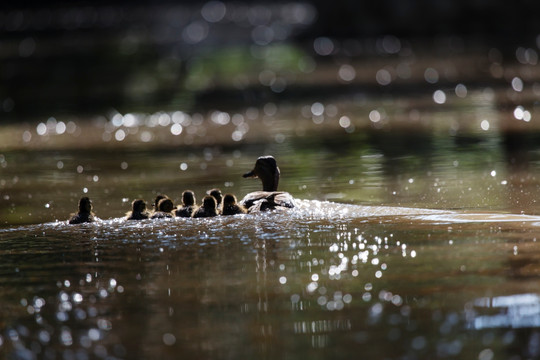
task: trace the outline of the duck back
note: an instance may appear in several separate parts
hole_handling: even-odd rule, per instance
[[[95,221],[93,214],[89,213],[79,213],[72,215],[72,217],[68,220],[69,224],[77,224],[93,222]]]
[[[240,204],[247,208],[249,212],[254,212],[258,211],[271,210],[277,207],[294,208],[295,206],[294,198],[287,192],[275,191],[258,191],[247,194],[241,201]]]
[[[176,217],[192,217],[193,214],[196,210],[197,209],[193,206],[183,206],[175,211]]]

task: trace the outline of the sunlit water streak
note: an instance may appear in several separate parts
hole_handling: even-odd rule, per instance
[[[527,328],[540,326],[540,296],[537,294],[515,294],[517,295],[501,296],[490,298],[477,298],[467,309],[466,313],[468,320],[468,326],[474,329],[507,328]],[[495,313],[489,313],[490,310]]]
[[[82,226],[93,226],[104,231],[103,236],[110,235],[124,231],[163,229],[163,222],[171,232],[181,231],[182,237],[200,240],[228,229],[239,230],[247,226],[262,222],[269,226],[281,229],[294,225],[292,222],[306,222],[322,220],[340,221],[384,219],[390,217],[397,222],[415,220],[421,222],[431,222],[435,224],[468,223],[474,223],[525,222],[538,227],[540,223],[540,216],[520,214],[494,213],[484,213],[389,206],[368,206],[344,204],[329,201],[307,200],[295,199],[296,208],[279,210],[273,212],[201,219],[178,218],[170,219],[134,221],[127,221],[123,218],[101,219],[93,224],[86,224]],[[68,221],[58,221],[54,222],[36,225],[35,228],[46,228],[57,229],[61,232],[69,234],[72,226],[64,227]],[[31,229],[35,226],[21,226],[23,227],[0,228],[0,234],[19,231],[23,229]],[[158,230],[159,239],[166,242],[171,235]]]

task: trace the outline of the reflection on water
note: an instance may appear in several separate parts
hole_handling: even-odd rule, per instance
[[[0,358],[27,359],[352,359],[413,359],[458,358],[482,360],[536,358],[540,355],[538,276],[540,272],[538,199],[540,195],[537,98],[540,92],[536,44],[520,44],[520,48],[498,49],[456,37],[440,39],[436,50],[391,34],[359,39],[335,38],[329,35],[304,36],[326,14],[307,3],[245,5],[218,1],[189,5],[71,7],[0,12],[2,33],[0,117],[11,120],[0,133]],[[135,198],[151,202],[157,194],[168,194],[177,205],[183,190],[192,189],[200,200],[210,187],[241,196],[260,187],[260,182],[241,178],[259,155],[274,154],[282,171],[280,186],[299,200],[297,209],[218,218],[127,222],[121,218]],[[81,196],[90,196],[101,222],[70,226],[65,221]],[[369,18],[369,12],[352,13]]]
[[[329,200],[342,203],[445,209],[469,209],[482,212],[497,211],[535,215],[537,211],[536,200],[540,195],[536,173],[540,163],[534,135],[517,139],[492,136],[449,137],[423,133],[411,134],[382,133],[378,131],[364,131],[349,134],[326,132],[327,137],[306,135],[287,138],[282,142],[274,141],[240,145],[213,145],[143,148],[121,147],[112,152],[99,138],[97,148],[72,150],[52,149],[33,152],[24,150],[4,150],[0,156],[2,195],[0,199],[0,222],[3,226],[62,220],[75,210],[78,199],[85,194],[94,201],[94,210],[102,219],[115,218],[129,210],[132,199],[143,198],[150,204],[157,193],[165,193],[178,204],[183,190],[193,189],[199,201],[208,189],[217,187],[241,197],[248,192],[260,189],[260,181],[244,179],[240,176],[251,168],[256,157],[262,154],[274,154],[282,171],[280,187],[301,199]],[[205,125],[206,130],[223,134],[222,128]],[[98,126],[93,130],[101,136],[101,130]],[[94,133],[90,132],[84,138],[91,138]]]
[[[506,328],[528,328],[540,326],[540,296],[537,294],[518,294],[507,296],[501,296],[490,298],[482,298],[476,299],[473,303],[474,308],[468,310],[469,323],[471,327],[475,329]],[[495,313],[489,314],[491,308]],[[479,310],[475,312],[473,309]]]
[[[200,122],[208,136],[227,136],[228,141],[171,148],[152,141],[149,147],[115,146],[129,141],[129,116],[122,116],[122,123],[101,122],[83,137],[95,146],[81,149],[37,144],[43,150],[5,149],[0,157],[0,220],[0,281],[5,285],[0,292],[0,355],[24,358],[177,358],[282,358],[347,359],[361,352],[367,358],[493,358],[537,356],[538,335],[535,329],[540,227],[536,199],[540,196],[537,176],[539,154],[534,135],[515,137],[493,132],[448,136],[437,132],[399,133],[376,129],[348,132],[338,124],[338,133],[314,123],[311,116],[302,120],[311,124],[304,133],[295,127],[302,121],[288,122],[277,115],[252,121],[285,136],[239,146],[231,139],[233,119],[219,112]],[[260,181],[241,178],[260,154],[274,154],[282,172],[280,187],[298,199],[298,207],[290,211],[208,219],[175,219],[160,221],[125,222],[121,218],[135,198],[144,198],[149,204],[158,193],[167,193],[178,205],[183,189],[194,189],[199,201],[208,189],[217,187],[240,196],[260,188]],[[71,226],[64,223],[82,195],[90,196],[100,223]],[[68,133],[58,134],[59,121],[40,124],[38,139],[52,142]],[[102,139],[105,132],[114,137],[119,130],[124,130],[124,140]],[[163,127],[171,138],[174,121]],[[137,132],[156,129],[143,124]],[[181,134],[189,133],[190,124],[185,123]]]
[[[22,358],[151,358],[176,358],[180,352],[184,358],[306,358],[349,358],[360,351],[367,357],[468,358],[502,353],[529,354],[520,344],[535,341],[534,333],[512,332],[512,328],[535,328],[539,296],[526,290],[535,286],[536,278],[533,274],[517,283],[508,278],[507,265],[511,260],[516,273],[531,263],[517,261],[522,257],[539,257],[535,244],[540,232],[535,222],[517,215],[507,223],[484,224],[475,213],[470,223],[463,222],[463,215],[443,210],[361,206],[301,200],[297,209],[265,214],[199,219],[144,220],[136,223],[114,218],[93,224],[69,226],[64,221],[0,229],[0,281],[6,285],[2,291],[0,354]],[[444,223],[430,216],[446,215]]]

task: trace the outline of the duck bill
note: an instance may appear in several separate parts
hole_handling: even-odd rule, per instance
[[[257,176],[254,171],[255,170],[253,170],[249,172],[244,174],[243,175],[244,178],[250,178],[257,177]]]

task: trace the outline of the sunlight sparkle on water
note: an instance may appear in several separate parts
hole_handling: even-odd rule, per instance
[[[514,91],[518,92],[522,92],[523,90],[524,85],[522,80],[518,77],[514,77],[511,82],[512,87]]]
[[[115,139],[118,141],[123,141],[125,139],[126,135],[125,131],[121,129],[120,129],[115,132]]]
[[[457,84],[455,88],[455,94],[460,98],[465,98],[467,95],[467,87],[463,84]]]
[[[392,81],[392,75],[388,70],[384,69],[381,69],[377,71],[376,76],[376,82],[383,86],[389,85]]]
[[[440,104],[444,104],[446,101],[446,94],[441,90],[436,90],[433,94],[433,99],[435,103]]]
[[[346,116],[341,116],[339,120],[339,124],[342,128],[346,128],[350,127],[351,123],[350,118]]]
[[[355,79],[356,75],[356,72],[353,66],[346,64],[344,64],[339,68],[338,75],[340,79],[346,82],[350,82]]]
[[[497,328],[504,328],[509,327],[513,328],[536,327],[540,326],[540,297],[536,294],[518,294],[507,296],[501,296],[490,298],[480,298],[476,299],[466,307],[467,314],[469,319],[469,326],[476,329]],[[490,309],[501,310],[495,313]]]
[[[525,109],[524,107],[520,105],[515,108],[513,112],[514,118],[518,120],[522,120],[526,122],[528,122],[530,121],[532,117],[530,111],[526,110]]]
[[[374,123],[376,123],[380,121],[382,117],[380,112],[377,110],[372,110],[369,114],[369,119]]]
[[[165,345],[171,346],[175,344],[176,342],[176,338],[173,334],[169,333],[165,333],[162,338]]]
[[[433,68],[427,68],[424,73],[424,77],[425,79],[428,83],[433,84],[437,83],[439,80],[439,75],[438,71]]]
[[[330,38],[326,37],[319,37],[314,40],[313,47],[315,51],[318,55],[324,56],[328,56],[329,55],[334,51],[334,47],[335,47],[334,43]]]

